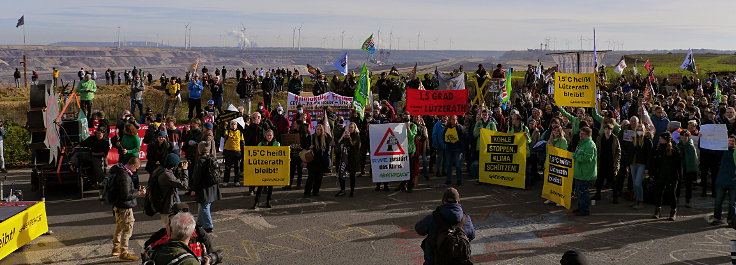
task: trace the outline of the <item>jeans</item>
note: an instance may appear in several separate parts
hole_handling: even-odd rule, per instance
[[[201,99],[195,99],[189,98],[188,101],[188,106],[189,110],[188,115],[188,120],[191,120],[193,116],[193,113],[196,113],[196,117],[200,117],[202,109],[201,104]],[[196,108],[196,112],[194,111]]]
[[[197,225],[201,226],[205,229],[211,229],[213,228],[213,224],[210,209],[211,211],[211,203],[199,203],[199,214],[197,220]]]
[[[397,115],[399,114],[399,108],[398,110],[399,102],[393,102],[393,101],[390,103]]]
[[[444,171],[445,173],[445,149],[443,148],[436,148],[435,155],[436,153],[436,164],[435,162],[436,169],[435,167],[436,172],[436,176],[441,176]]]
[[[591,201],[590,195],[589,193],[589,189],[593,181],[588,181],[584,180],[574,179],[575,192],[576,192],[578,200],[578,209],[580,213],[585,214],[590,214],[590,210],[589,208]]]
[[[172,100],[166,99],[165,102],[163,115],[165,118],[168,114],[169,112],[169,107],[171,104],[171,111],[172,109],[171,116],[175,117],[176,115],[176,110],[177,106],[181,99],[178,96],[176,99]]]
[[[143,100],[141,99],[142,100],[131,99],[131,114],[135,114],[134,113],[137,105],[139,109],[139,119],[141,119],[144,117]]]
[[[20,80],[19,78],[15,78],[15,80],[16,88],[20,88]]]
[[[445,168],[447,174],[446,181],[451,183],[452,177],[452,167],[455,166],[456,172],[456,178],[457,182],[462,182],[461,162],[460,164],[461,158],[461,153],[464,151],[461,149],[453,148],[451,149],[447,149],[445,153],[446,153],[445,162],[446,167]]]
[[[722,215],[722,204],[726,197],[727,192],[729,197],[728,208],[728,214],[727,216],[728,220],[732,220],[734,218],[734,214],[736,214],[736,193],[734,189],[736,187],[724,186],[716,186],[716,198],[714,208],[714,218],[720,220]]]
[[[248,115],[250,115],[251,109],[252,98],[240,98],[239,100],[240,106],[244,108],[245,113]]]
[[[631,167],[631,172],[633,180],[634,193],[637,201],[643,201],[643,185],[642,187],[644,171],[646,167],[644,165],[632,164]]]
[[[4,140],[0,139],[0,169],[5,169],[4,149]]]
[[[223,96],[224,95],[213,95],[214,106],[216,107],[218,111],[222,112]]]
[[[81,109],[85,114],[88,119],[91,119],[91,109],[92,101],[90,100],[80,100],[80,107]]]

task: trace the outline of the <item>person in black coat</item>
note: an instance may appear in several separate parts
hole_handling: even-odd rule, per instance
[[[337,197],[345,195],[345,178],[348,174],[350,178],[350,197],[354,197],[355,181],[356,171],[360,170],[360,163],[359,159],[361,158],[360,149],[361,144],[360,137],[360,132],[356,124],[357,123],[351,123],[341,137],[339,141],[342,149],[341,154],[345,162],[345,168],[338,169],[338,178],[341,190],[335,195]]]
[[[132,231],[135,220],[132,208],[138,205],[135,198],[136,194],[141,195],[145,194],[145,188],[139,191],[134,188],[132,176],[135,171],[140,167],[141,163],[140,159],[136,157],[128,160],[126,164],[119,164],[115,165],[110,169],[110,173],[114,178],[116,190],[110,199],[113,203],[113,211],[115,216],[116,226],[113,238],[113,245],[112,256],[119,256],[121,260],[135,261],[139,258],[134,256],[128,251],[129,244],[129,240],[133,233]]]
[[[653,153],[649,167],[649,171],[655,182],[655,212],[652,218],[659,219],[661,214],[661,207],[664,196],[671,206],[670,217],[670,221],[675,221],[677,209],[677,198],[675,192],[678,182],[682,178],[681,157],[680,152],[674,143],[669,132],[664,132],[659,135],[659,140],[657,148]]]
[[[315,196],[319,196],[319,191],[322,184],[322,179],[325,173],[329,171],[329,162],[331,158],[331,146],[332,139],[327,133],[323,124],[317,124],[314,135],[313,133],[310,138],[311,141],[309,149],[313,152],[314,157],[312,161],[307,164],[308,176],[305,186],[304,197]]]
[[[441,218],[447,226],[455,226],[465,219],[465,222],[462,226],[465,233],[470,242],[475,238],[475,230],[470,216],[465,214],[460,203],[460,196],[458,192],[455,188],[449,188],[443,193],[442,203],[432,214],[428,215],[415,224],[415,230],[419,235],[427,237],[421,242],[421,247],[424,252],[425,265],[440,264],[434,259],[444,253],[435,253],[437,237],[440,227],[437,218]]]
[[[157,132],[155,139],[148,146],[146,154],[147,162],[145,170],[150,174],[159,166],[165,157],[169,154],[173,152],[172,145],[167,139],[167,134],[165,130]]]

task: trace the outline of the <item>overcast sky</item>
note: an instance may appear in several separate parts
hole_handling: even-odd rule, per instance
[[[0,20],[0,44],[22,44],[22,30],[15,27],[18,17],[25,15],[27,44],[46,44],[63,41],[115,42],[117,38],[117,26],[121,26],[121,38],[128,41],[159,41],[176,46],[183,46],[185,24],[192,23],[192,46],[238,46],[241,24],[245,25],[247,38],[259,46],[292,47],[293,29],[302,26],[301,39],[303,47],[341,48],[341,35],[344,30],[344,44],[346,48],[359,48],[363,40],[372,33],[380,34],[382,48],[418,49],[509,50],[516,49],[537,48],[549,37],[549,49],[580,49],[582,43],[583,49],[592,49],[592,29],[596,27],[598,49],[674,49],[703,48],[733,50],[736,42],[736,18],[732,15],[736,8],[736,0],[689,1],[679,0],[655,1],[630,1],[566,0],[562,1],[430,0],[375,0],[369,1],[299,0],[243,1],[227,0],[190,1],[154,0],[143,1],[133,0],[119,1],[99,0],[22,0],[4,4]]]

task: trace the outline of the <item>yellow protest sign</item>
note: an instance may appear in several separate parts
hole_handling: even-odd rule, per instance
[[[290,185],[290,146],[244,146],[243,186],[285,186]]]
[[[560,106],[573,107],[596,107],[596,90],[595,73],[575,74],[557,72],[555,73],[554,96],[555,104]]]
[[[480,133],[479,164],[479,181],[492,184],[520,188],[525,188],[527,147],[526,136],[522,133],[502,133],[482,128]]]
[[[568,209],[571,209],[571,202],[573,182],[573,172],[574,174],[572,153],[568,151],[558,148],[552,146],[548,146],[544,172],[545,179],[542,192],[542,198],[544,198],[559,204]]]
[[[48,224],[45,207],[45,203],[42,201],[37,203],[29,202],[21,202],[17,204],[31,204],[33,205],[21,212],[20,212],[0,223],[0,259],[5,257],[17,249],[23,246],[48,231]],[[6,206],[9,207],[23,207],[21,206]]]

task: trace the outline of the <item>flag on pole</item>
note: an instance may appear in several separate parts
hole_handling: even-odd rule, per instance
[[[370,78],[368,69],[365,62],[362,67],[361,74],[357,84],[357,87],[354,94],[353,103],[356,112],[363,121],[364,119],[365,108],[367,105],[369,100],[370,90]]]
[[[647,75],[650,83],[654,81],[654,67],[652,67],[649,60],[647,60],[644,66],[648,73]]]
[[[625,61],[623,56],[620,61],[616,66],[614,70],[614,72],[620,75],[622,74],[624,70],[627,66]]]
[[[593,32],[593,39],[594,47],[593,51],[594,67],[594,71],[597,70],[598,64],[597,57],[597,53],[596,36],[596,32],[594,27]]]
[[[718,107],[722,98],[722,96],[719,85],[717,76],[714,80],[715,96],[713,102],[715,103],[716,107]]]
[[[538,61],[535,73],[538,79],[542,79],[543,77],[543,67],[540,60],[538,58]]]
[[[375,40],[373,34],[371,34],[364,42],[362,46],[362,49],[371,54],[375,53]]]
[[[18,19],[17,23],[16,28],[24,25],[24,16],[25,15],[21,16],[22,17]]]
[[[347,51],[345,54],[336,61],[333,64],[334,67],[340,72],[344,75],[347,75],[348,73],[348,60]]]
[[[311,77],[316,76],[320,74],[322,72],[319,69],[314,67],[309,64],[307,64],[307,68],[308,74],[309,72]]]
[[[408,73],[409,80],[413,80],[415,78],[417,71],[417,63],[415,63],[415,65],[412,70]]]
[[[697,74],[697,71],[693,55],[692,56],[692,51],[693,50],[689,49],[685,59],[680,67],[680,68],[691,72],[695,74]]]
[[[505,81],[505,85],[502,89],[500,95],[501,102],[500,103],[505,105],[506,102],[509,101],[511,93],[512,93],[511,76],[513,69],[509,68],[507,72]]]

